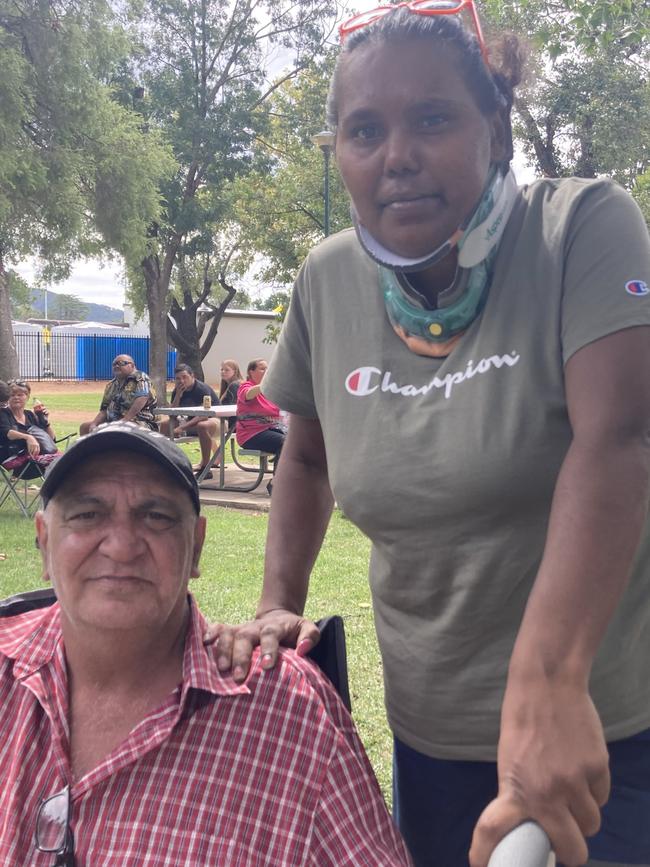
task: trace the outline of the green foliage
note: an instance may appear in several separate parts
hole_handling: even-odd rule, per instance
[[[547,176],[612,176],[630,189],[636,177],[650,165],[650,81],[649,68],[650,2],[635,0],[485,0],[484,8],[491,26],[497,30],[513,31],[524,36],[531,48],[528,82],[520,90],[515,105],[515,134],[540,173]]]
[[[30,254],[39,258],[44,275],[54,280],[66,275],[72,259],[81,254],[93,254],[107,245],[125,253],[136,247],[143,251],[146,226],[156,218],[159,208],[156,187],[160,172],[168,157],[156,135],[145,135],[135,114],[115,101],[109,80],[129,45],[104,0],[46,2],[42,0],[0,1],[0,49],[4,71],[0,79],[0,257],[7,262]]]
[[[24,320],[33,315],[32,302],[32,289],[29,285],[17,272],[10,270],[7,274],[8,289],[11,303],[12,317],[18,320]]]
[[[257,275],[264,282],[283,285],[291,284],[308,251],[322,238],[324,229],[324,158],[321,150],[312,143],[311,137],[324,128],[325,101],[335,55],[331,53],[321,62],[312,64],[293,81],[283,83],[276,91],[268,104],[269,128],[266,136],[259,136],[256,142],[256,163],[253,171],[232,185],[231,194],[243,245],[251,253],[263,258]],[[332,157],[330,161],[329,199],[330,211],[330,231],[335,232],[350,225],[348,198]]]
[[[133,34],[140,44],[137,68],[146,93],[140,110],[150,128],[159,129],[173,150],[177,168],[161,185],[163,208],[150,234],[150,249],[142,264],[144,278],[131,287],[134,294],[145,290],[150,313],[154,378],[162,376],[163,351],[160,344],[166,336],[183,352],[199,357],[216,333],[216,327],[205,330],[202,347],[196,346],[201,330],[182,313],[194,316],[195,303],[218,303],[218,297],[202,296],[205,285],[220,286],[229,294],[226,285],[235,288],[229,275],[244,274],[246,257],[233,233],[233,200],[227,187],[253,168],[255,138],[265,135],[270,122],[264,106],[273,90],[269,83],[269,67],[280,50],[293,58],[294,69],[285,72],[288,79],[320,51],[334,10],[333,0],[267,0],[254,4],[240,0],[228,4],[215,0],[139,0],[131,5]],[[197,292],[178,291],[182,279],[177,272],[181,265],[189,270],[192,258],[204,272]],[[165,317],[170,306],[176,328]],[[183,319],[186,327],[181,335],[178,323]],[[136,263],[132,261],[129,271],[132,275]]]
[[[650,230],[650,168],[644,174],[637,177],[635,184],[632,190],[632,194],[640,208],[644,216],[646,223]]]

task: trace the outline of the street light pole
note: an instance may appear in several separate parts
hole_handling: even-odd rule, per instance
[[[330,211],[329,188],[329,175],[330,155],[334,148],[334,142],[335,136],[333,132],[329,130],[323,130],[312,137],[312,142],[321,149],[323,154],[324,166],[324,234],[327,238],[330,232]]]

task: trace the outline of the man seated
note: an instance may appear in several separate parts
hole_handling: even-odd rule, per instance
[[[200,474],[206,466],[210,465],[214,453],[218,447],[218,440],[220,436],[220,423],[218,419],[195,416],[185,416],[161,422],[161,431],[169,436],[171,424],[174,424],[174,436],[198,436],[201,453],[201,463],[194,468],[196,473]],[[178,364],[174,370],[175,386],[172,392],[171,407],[202,407],[204,396],[210,396],[212,406],[220,405],[219,398],[211,387],[195,377],[193,369],[188,364]],[[212,474],[208,472],[204,478],[211,478]]]
[[[218,670],[212,651],[202,643],[206,624],[187,588],[190,579],[199,577],[199,559],[205,534],[197,484],[187,457],[166,437],[123,422],[104,426],[79,440],[53,465],[42,487],[43,508],[35,520],[45,579],[52,582],[58,602],[51,607],[0,620],[0,780],[0,864],[7,866],[66,864],[158,867],[162,864],[221,867],[280,867],[284,865],[397,867],[411,862],[388,814],[352,721],[329,683],[309,661],[286,649],[277,667],[266,671],[256,654],[247,680],[240,685]]]
[[[112,363],[114,377],[106,386],[98,413],[92,421],[81,423],[79,433],[84,435],[96,429],[99,425],[109,422],[121,421],[133,422],[151,430],[158,430],[158,425],[153,411],[157,406],[156,392],[147,374],[136,369],[135,361],[128,355],[118,355]]]

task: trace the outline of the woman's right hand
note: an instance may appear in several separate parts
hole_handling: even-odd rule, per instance
[[[302,616],[288,610],[280,609],[273,609],[246,623],[236,626],[217,623],[209,626],[204,636],[204,643],[209,644],[217,642],[217,664],[220,671],[225,672],[232,670],[234,680],[241,683],[247,676],[253,651],[256,646],[260,645],[262,665],[265,669],[273,668],[277,661],[279,645],[295,647],[299,655],[304,656],[319,642],[320,634],[316,625]]]
[[[40,447],[38,442],[34,436],[27,435],[25,440],[28,453],[31,458],[37,457],[40,453]]]

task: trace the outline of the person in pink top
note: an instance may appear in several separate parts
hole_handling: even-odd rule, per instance
[[[279,407],[261,394],[261,384],[268,366],[264,359],[255,359],[249,362],[247,369],[247,380],[240,384],[237,395],[237,414],[236,437],[238,444],[247,448],[274,453],[274,473],[277,468],[286,433],[286,427],[281,423]],[[272,481],[268,482],[267,489],[270,496],[272,491]]]

